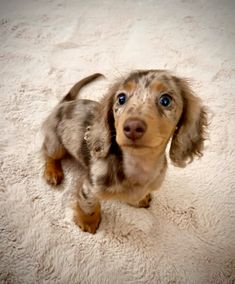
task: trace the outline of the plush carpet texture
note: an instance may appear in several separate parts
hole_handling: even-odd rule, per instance
[[[0,126],[1,130],[0,143],[0,283],[176,283],[235,283],[235,278],[235,65],[235,1],[185,1],[149,1],[129,1],[25,0],[1,0],[0,5]],[[102,202],[103,219],[96,235],[81,232],[72,221],[69,201],[74,181],[72,177],[76,170],[76,165],[69,160],[63,163],[66,174],[65,182],[56,190],[49,187],[42,178],[43,164],[39,151],[42,141],[40,128],[43,121],[60,99],[76,81],[95,72],[101,72],[106,75],[106,80],[95,82],[82,93],[84,97],[98,99],[105,93],[109,84],[116,78],[134,69],[151,69],[172,69],[176,74],[191,78],[193,88],[210,110],[209,139],[202,159],[195,161],[184,169],[176,168],[170,164],[166,179],[160,191],[155,193],[150,209],[136,209],[120,202]]]

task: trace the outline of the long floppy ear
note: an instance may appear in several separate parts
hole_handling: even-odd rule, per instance
[[[91,126],[88,127],[85,135],[85,139],[92,156],[98,158],[104,158],[108,155],[110,148],[112,144],[113,136],[115,140],[115,131],[113,111],[113,103],[115,91],[114,87],[110,89],[107,95],[103,97],[95,111],[94,117]]]
[[[207,113],[205,108],[202,104],[200,99],[195,96],[188,83],[186,80],[174,77],[175,81],[181,92],[183,100],[183,111],[175,132],[172,139],[170,150],[170,157],[173,163],[177,166],[181,167],[185,167],[188,163],[192,162],[195,156],[201,157],[204,146],[204,142],[206,134],[206,127],[208,126],[207,119]]]

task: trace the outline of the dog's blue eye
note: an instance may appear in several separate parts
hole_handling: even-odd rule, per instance
[[[159,103],[164,107],[169,107],[171,105],[172,101],[172,97],[170,95],[166,94],[164,95],[162,95],[159,100]]]
[[[125,104],[126,100],[126,94],[122,93],[121,92],[118,96],[118,101],[119,105],[121,105]]]

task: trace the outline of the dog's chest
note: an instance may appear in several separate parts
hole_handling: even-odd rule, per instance
[[[138,184],[143,186],[148,184],[153,181],[153,180],[156,176],[158,174],[157,171],[156,166],[154,162],[145,160],[143,157],[134,157],[130,155],[126,154],[124,156],[123,165],[124,171],[126,178],[130,180],[132,184]]]

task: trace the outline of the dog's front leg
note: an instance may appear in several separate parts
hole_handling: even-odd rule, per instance
[[[97,229],[98,229],[101,219],[101,208],[99,200],[94,196],[91,190],[91,186],[88,180],[85,180],[82,185],[78,184],[78,196],[76,204],[74,206],[74,220],[76,224],[80,227],[82,231],[87,232],[94,234],[95,234]]]

